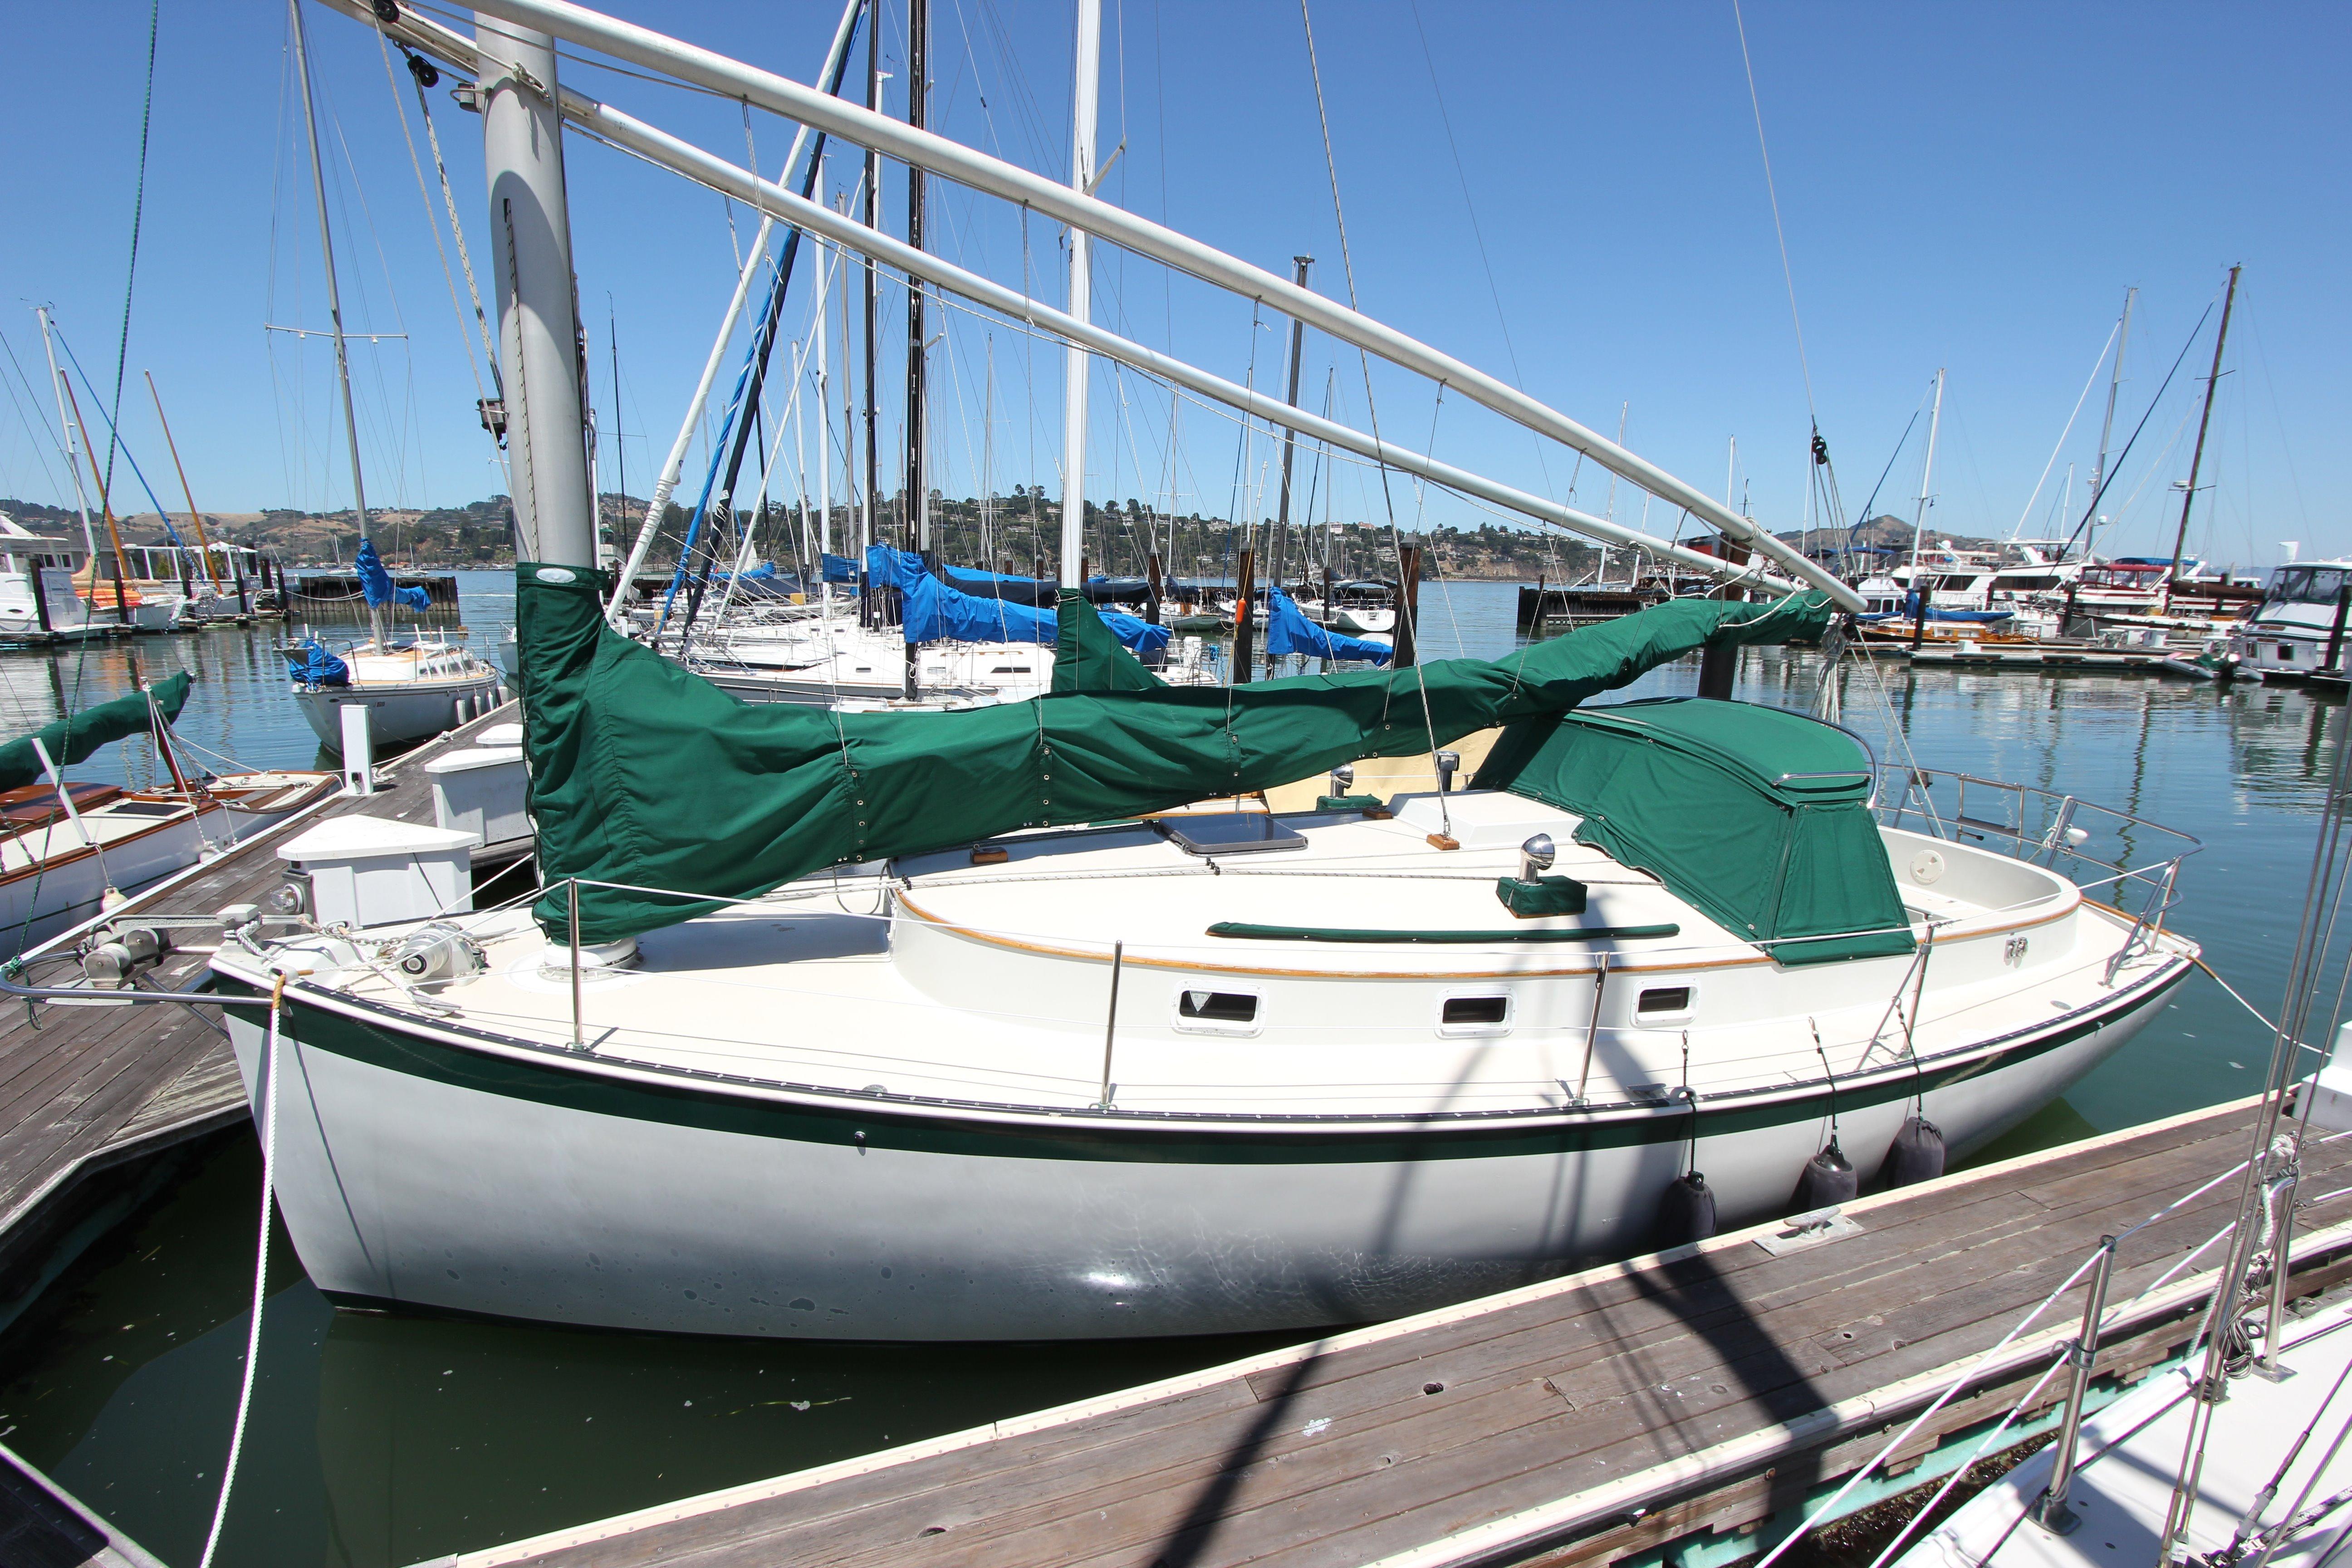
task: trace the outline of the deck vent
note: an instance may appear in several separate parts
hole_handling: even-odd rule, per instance
[[[1443,1026],[1452,1028],[1503,1026],[1508,1021],[1510,999],[1506,995],[1447,997],[1444,1003],[1441,1021]]]
[[[1636,1009],[1637,1015],[1673,1015],[1686,1014],[1691,1010],[1692,992],[1689,986],[1644,989],[1640,993]]]

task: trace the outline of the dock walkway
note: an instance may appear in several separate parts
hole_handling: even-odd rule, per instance
[[[1848,1205],[1860,1231],[1775,1256],[1747,1232],[993,1426],[446,1560],[464,1568],[765,1565],[1162,1568],[1601,1564],[1691,1535],[1748,1533],[1864,1464],[1964,1373],[1969,1384],[1889,1461],[1898,1473],[2018,1400],[2077,1330],[2083,1286],[2074,1288],[1997,1355],[1986,1354],[2098,1244],[2230,1168],[2246,1154],[2252,1106],[2243,1101]],[[2120,1250],[2100,1367],[2108,1378],[2142,1376],[2193,1336],[2218,1247],[2181,1266],[2234,1212],[2234,1179],[2127,1238]],[[2317,1197],[2295,1249],[2298,1292],[2352,1278],[2352,1139],[2307,1152],[2303,1193]]]
[[[68,1238],[92,1236],[146,1194],[140,1178],[106,1179],[156,1152],[246,1120],[247,1106],[216,1010],[164,1004],[92,1005],[0,1003],[0,1327],[12,1321],[76,1250]],[[283,879],[275,847],[327,817],[356,813],[431,824],[434,805],[422,763],[466,741],[481,728],[515,717],[507,708],[378,767],[379,792],[366,797],[336,796],[130,900],[109,917],[208,916],[235,902],[260,902]],[[26,984],[71,984],[79,979],[68,935],[27,955]],[[205,951],[179,951],[140,977],[144,989],[194,989],[205,978]]]

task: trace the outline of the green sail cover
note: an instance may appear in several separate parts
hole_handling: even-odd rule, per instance
[[[1678,697],[1521,720],[1506,730],[1473,784],[1507,790],[1580,815],[1576,839],[1660,877],[1671,890],[1789,966],[1911,952],[1909,923],[1868,803],[1872,791],[1870,758],[1857,742],[1836,727],[1791,712],[1738,703]]]
[[[942,849],[1020,828],[1114,819],[1294,781],[1361,757],[1420,754],[1485,727],[1558,713],[1710,642],[1732,646],[1820,635],[1830,615],[1825,595],[1811,595],[1767,605],[1683,600],[1530,647],[1501,661],[1454,659],[1412,668],[1297,677],[1245,686],[1071,692],[966,711],[841,713],[793,705],[747,705],[604,626],[596,572],[524,563],[517,570],[518,638],[527,687],[526,744],[544,892],[533,912],[552,938],[567,933],[566,878],[629,886],[581,888],[579,936],[585,942],[611,942],[699,915],[833,865]]]
[[[1124,647],[1079,590],[1065,586],[1060,593],[1057,609],[1056,659],[1051,690],[1055,693],[1081,691],[1146,690],[1162,688],[1165,684]]]
[[[46,776],[33,742],[37,739],[59,769],[82,762],[105,744],[150,731],[150,697],[167,725],[176,720],[187,699],[193,679],[189,672],[184,670],[154,684],[145,691],[136,691],[64,718],[30,734],[0,745],[0,789],[11,789],[42,781]]]

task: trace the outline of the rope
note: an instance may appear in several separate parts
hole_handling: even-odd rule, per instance
[[[1769,153],[1739,0],[1731,0],[1763,165],[1795,332],[1809,409],[1818,433],[1818,419],[1788,250]]]
[[[257,1077],[264,1102],[262,1123],[262,1189],[254,1290],[246,1357],[231,1443],[215,1511],[198,1568],[211,1568],[220,1540],[246,1436],[260,1346],[273,1211],[273,1157],[278,1100],[276,1076],[285,973],[280,970],[274,977],[265,1042]]]

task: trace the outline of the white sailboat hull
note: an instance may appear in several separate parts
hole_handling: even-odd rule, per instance
[[[464,679],[311,689],[296,686],[292,694],[307,722],[327,750],[341,752],[342,708],[358,705],[367,708],[373,743],[381,746],[404,744],[436,736],[497,704],[499,681],[496,673],[484,667],[484,673]]]
[[[1299,1328],[1391,1317],[1503,1288],[1649,1245],[1662,1192],[1684,1169],[1690,1117],[1677,1106],[1478,1126],[1093,1128],[1079,1121],[938,1111],[650,1072],[541,1047],[496,1048],[451,1032],[423,1044],[412,1019],[381,1031],[357,1007],[298,1006],[284,1030],[277,1156],[284,1215],[312,1279],[343,1305],[419,1308],[648,1331],[860,1340],[1010,1340],[1137,1336]],[[2187,971],[2168,962],[2095,1006],[1983,1053],[1979,1066],[1927,1089],[1925,1108],[1959,1154],[2016,1124],[2130,1038]],[[1798,1092],[1780,1106],[1703,1116],[1695,1153],[1732,1226],[1788,1211],[1800,1169],[1827,1135],[1826,1105]],[[1840,1110],[1843,1148],[1867,1176],[1912,1106],[1898,1085],[1877,1098],[1849,1087]],[[229,1008],[238,1065],[253,1093],[264,1030],[257,1008]]]

